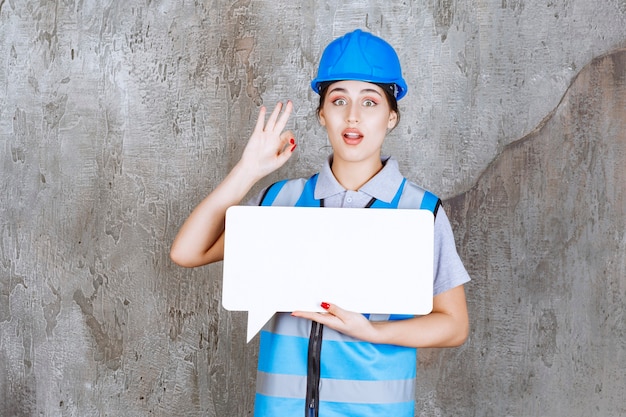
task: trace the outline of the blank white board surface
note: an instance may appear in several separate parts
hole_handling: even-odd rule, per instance
[[[229,311],[248,311],[247,341],[251,340],[275,312],[308,311],[323,311],[319,305],[323,301],[334,303],[347,310],[373,314],[400,314],[423,315],[432,311],[433,285],[433,261],[434,221],[433,214],[426,210],[234,206],[227,210],[224,254],[222,304]]]

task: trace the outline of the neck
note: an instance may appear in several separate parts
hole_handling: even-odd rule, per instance
[[[339,183],[347,190],[356,191],[358,190],[381,170],[383,165],[379,158],[366,161],[352,162],[332,160],[331,169],[333,174]]]

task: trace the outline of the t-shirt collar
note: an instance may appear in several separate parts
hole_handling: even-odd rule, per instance
[[[399,170],[398,163],[394,158],[386,156],[381,158],[384,167],[372,178],[358,190],[381,201],[388,203],[392,201],[403,180],[403,177]],[[314,199],[325,199],[338,194],[346,192],[346,189],[337,181],[332,172],[331,167],[333,155],[331,155],[326,161],[319,174],[314,194]]]

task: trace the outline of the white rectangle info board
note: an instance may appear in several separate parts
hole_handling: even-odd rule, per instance
[[[434,219],[429,210],[323,208],[234,206],[227,209],[223,272],[223,287],[222,302],[225,309],[233,311],[248,311],[248,342],[262,328],[275,312],[308,311],[323,311],[320,306],[321,301],[333,303],[345,309],[363,313],[424,315],[432,311],[433,281]]]

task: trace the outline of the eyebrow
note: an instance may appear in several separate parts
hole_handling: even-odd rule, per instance
[[[382,95],[377,90],[373,89],[365,88],[367,89],[362,89],[360,92],[360,94],[367,93],[374,93],[382,97]],[[336,87],[334,88],[328,92],[329,94],[335,92],[347,93],[347,89],[339,87]]]

